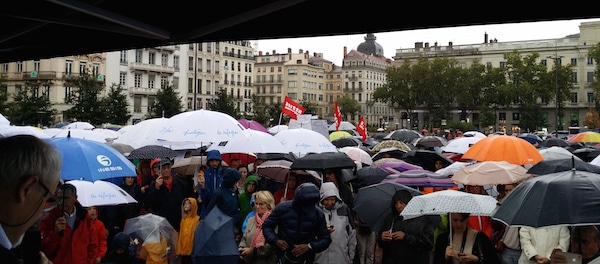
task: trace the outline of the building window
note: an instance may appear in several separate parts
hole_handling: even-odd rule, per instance
[[[119,75],[119,84],[124,87],[126,87],[127,72],[120,72]]]
[[[142,99],[141,96],[135,96],[134,99],[134,111],[135,113],[139,113],[143,112],[141,110],[141,103]]]
[[[594,61],[592,57],[587,57],[587,65],[593,65],[594,63]]]
[[[47,99],[49,99],[50,90],[50,86],[48,85],[44,85],[42,89],[42,96]]]
[[[593,71],[590,71],[586,72],[586,82],[588,83],[592,83],[594,80],[594,73]]]
[[[2,66],[2,73],[6,73],[8,72],[9,64],[7,63],[3,63]]]
[[[98,76],[100,73],[99,74],[100,66],[98,63],[93,63],[92,70],[92,72],[94,76]]]
[[[127,63],[127,51],[120,51],[120,63]]]
[[[168,66],[168,54],[164,53],[162,53],[161,56],[161,65],[164,66]]]
[[[155,82],[156,76],[152,74],[148,76],[148,88],[150,89],[154,89]]]
[[[498,114],[498,119],[500,120],[504,120],[505,122],[506,118],[506,113],[502,112]]]
[[[64,89],[65,87],[64,99],[65,97],[65,102],[70,98],[73,93],[73,88],[70,86],[65,86]]]
[[[141,87],[142,75],[140,74],[135,74],[134,77],[134,87],[139,88]]]
[[[87,72],[86,67],[87,69],[87,63],[85,62],[80,62],[79,67],[79,73],[82,74],[86,73]]]
[[[579,82],[576,80],[578,79],[577,77],[577,73],[575,70],[573,73],[572,71],[571,77],[573,82],[575,83]]]
[[[577,64],[577,58],[571,58],[571,64],[572,66],[576,66]]]
[[[161,76],[161,89],[163,89],[169,85],[168,81],[168,77],[166,76]]]
[[[143,55],[143,51],[141,49],[137,49],[136,51],[135,49],[135,62],[137,63],[141,63],[142,61]]]
[[[517,121],[520,120],[520,113],[512,113],[512,119],[513,121]]]
[[[148,64],[153,65],[155,65],[156,64],[155,59],[156,59],[155,57],[156,53],[154,52],[149,52],[148,55]]]
[[[572,92],[571,94],[570,92],[570,102],[576,104],[578,101],[578,97],[576,92]]]
[[[33,70],[37,72],[41,71],[40,70],[40,62],[39,60],[35,60],[34,63],[34,68]]]
[[[71,75],[72,73],[72,69],[73,61],[71,60],[66,60],[65,65],[65,74],[67,75]]]
[[[179,56],[177,55],[176,54],[173,58],[173,66],[175,70],[175,71],[179,71],[180,67],[179,69]]]
[[[593,94],[592,92],[588,92],[587,95],[587,103],[594,103],[594,99]]]

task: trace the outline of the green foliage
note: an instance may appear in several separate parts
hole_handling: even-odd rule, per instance
[[[273,118],[269,115],[268,109],[269,111],[269,106],[259,100],[259,98],[254,94],[252,94],[251,98],[253,107],[253,111],[254,117],[253,115],[252,120],[254,120],[262,124],[266,127],[268,126],[271,120],[269,119]]]
[[[177,114],[182,112],[183,105],[181,103],[182,98],[174,89],[172,85],[166,85],[157,92],[154,103],[150,108],[149,114],[151,118],[155,118],[162,117],[169,118]]]
[[[226,89],[221,89],[216,92],[217,98],[210,101],[208,105],[210,110],[225,113],[231,116],[236,119],[240,119],[239,111],[236,107],[234,102],[228,97]]]
[[[353,120],[355,117],[355,115],[359,114],[360,116],[361,108],[359,104],[356,100],[351,98],[350,94],[343,94],[337,101],[339,107],[342,114],[342,116],[351,115]]]
[[[303,100],[299,102],[305,109],[305,114],[317,115],[318,113],[316,107],[316,105],[312,102],[308,100],[304,100],[303,98]]]
[[[43,126],[49,126],[52,124],[54,115],[56,115],[56,110],[51,108],[52,107],[47,94],[35,95],[34,90],[38,89],[39,92],[39,87],[32,87],[26,86],[19,92],[13,95],[14,101],[7,104],[9,109],[7,116],[12,124],[20,125]]]
[[[123,93],[123,89],[120,85],[116,84],[112,84],[106,97],[102,99],[102,105],[105,111],[103,123],[107,123],[118,124],[122,125],[126,124],[131,117],[132,116],[127,109],[128,103],[126,94]]]
[[[84,121],[93,124],[101,124],[104,116],[104,111],[99,96],[103,88],[103,84],[97,81],[96,78],[88,73],[90,71],[79,74],[81,75],[73,81],[72,85],[75,89],[73,91],[66,99],[66,103],[73,104],[73,107],[65,111],[64,115],[67,120],[80,121]]]

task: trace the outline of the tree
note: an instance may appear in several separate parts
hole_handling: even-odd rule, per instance
[[[226,89],[220,89],[216,94],[217,98],[210,101],[208,105],[210,110],[215,111],[221,112],[229,115],[236,119],[236,120],[240,118],[239,110],[236,107],[234,102],[228,97]]]
[[[153,104],[150,109],[149,114],[151,118],[157,118],[162,117],[169,118],[177,114],[182,112],[183,105],[181,104],[182,98],[174,89],[172,85],[165,85],[162,89],[157,92],[155,100]]]
[[[583,125],[587,127],[587,128],[591,130],[591,129],[600,128],[600,116],[597,110],[593,108],[590,107],[589,111],[586,114],[584,122],[583,120]]]
[[[300,103],[305,109],[305,114],[307,114],[316,115],[317,113],[316,105],[312,102],[309,100],[303,99]]]
[[[9,114],[11,123],[15,124],[37,126],[50,126],[52,123],[57,110],[53,109],[47,94],[38,95],[36,90],[39,90],[39,87],[35,87],[25,86],[22,90],[13,96],[14,101],[8,104],[9,110]]]
[[[132,116],[127,109],[128,104],[127,97],[123,92],[123,87],[119,84],[112,84],[106,97],[102,99],[102,104],[106,113],[104,114],[105,122],[122,125],[126,124],[129,119]]]
[[[596,67],[594,71],[594,77],[593,81],[591,85],[593,90],[593,94],[595,103],[595,111],[599,111],[597,110],[600,109],[600,64],[596,63]],[[600,43],[596,43],[592,48],[591,47],[588,53],[589,57],[593,59],[595,62],[600,62]]]
[[[100,82],[86,71],[86,72],[81,73],[79,77],[73,80],[72,86],[76,88],[66,99],[66,103],[74,105],[72,107],[64,112],[64,116],[69,119],[88,122],[95,125],[103,123],[104,111],[99,96],[103,88],[103,84]]]
[[[7,86],[5,83],[6,81],[6,77],[2,75],[0,75],[0,111],[3,111],[8,107],[7,104],[8,97]]]
[[[264,103],[260,101],[258,97],[254,94],[252,94],[251,97],[253,107],[253,111],[254,115],[253,120],[254,120],[262,124],[267,127],[268,127],[272,118],[269,114],[268,111],[268,106]]]
[[[350,115],[352,116],[351,120],[355,120],[355,115],[361,112],[361,108],[357,101],[354,99],[348,94],[343,94],[337,101],[338,105],[343,116]]]

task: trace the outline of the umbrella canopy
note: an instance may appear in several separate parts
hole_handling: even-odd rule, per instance
[[[343,147],[338,149],[338,151],[346,153],[352,160],[368,165],[372,165],[373,161],[372,157],[369,154],[369,153],[362,149],[358,147]]]
[[[401,184],[412,187],[439,187],[446,188],[455,187],[456,185],[451,179],[444,175],[434,172],[422,169],[414,169],[405,171],[395,174],[391,174],[386,177],[382,182],[393,182]]]
[[[137,148],[150,145],[158,145],[168,147],[175,150],[190,148],[200,148],[198,147],[209,145],[209,142],[201,143],[203,142],[193,143],[186,142],[182,143],[175,143],[164,140],[159,140],[155,134],[159,131],[167,130],[166,123],[169,120],[166,118],[153,118],[144,120],[134,125],[125,126],[118,131],[122,135],[113,141],[116,143],[125,143]]]
[[[62,161],[61,172],[61,179],[66,180],[80,180],[93,181],[118,177],[133,176],[137,175],[134,164],[123,155],[109,145],[94,141],[83,139],[67,137],[63,138],[48,138],[43,140],[55,145],[61,156]]]
[[[405,129],[398,129],[400,130],[395,130],[390,132],[389,134],[384,137],[384,139],[391,139],[401,141],[406,143],[410,143],[415,139],[422,137],[422,135],[418,132],[413,130]]]
[[[600,133],[592,131],[584,131],[586,132],[581,132],[571,136],[567,139],[568,142],[572,142],[591,143],[596,143],[600,142]]]
[[[149,259],[157,263],[175,256],[176,252],[176,247],[178,240],[178,233],[171,225],[166,218],[150,213],[127,219],[125,223],[123,232],[131,237],[132,243],[131,243],[136,249],[136,257],[147,260]]]
[[[589,172],[600,173],[600,166],[594,165],[572,156],[571,158],[555,159],[547,160],[543,160],[534,165],[526,171],[528,173],[538,175],[544,175],[559,172],[571,170],[587,171]]]
[[[437,215],[449,213],[469,213],[472,215],[487,216],[491,216],[496,208],[497,202],[494,197],[487,195],[474,194],[466,192],[454,190],[443,190],[413,197],[408,203],[400,215],[404,217],[404,219],[410,219],[425,215]]]
[[[449,141],[447,145],[442,148],[442,152],[447,152],[463,154],[473,145],[482,139],[484,139],[480,137],[459,137]]]
[[[332,144],[338,148],[349,147],[357,147],[362,145],[362,143],[360,140],[360,139],[353,137],[349,136],[351,137],[343,137],[332,140],[331,141]],[[335,131],[338,132],[340,131]]]
[[[374,154],[375,154],[381,150],[387,148],[394,147],[401,150],[408,151],[412,150],[413,148],[408,144],[401,141],[395,140],[383,140],[377,144],[371,149]]]
[[[391,174],[387,171],[381,168],[377,167],[365,167],[358,169],[356,172],[356,179],[357,177],[356,183],[361,187],[379,183],[387,177],[387,176]]]
[[[329,140],[332,141],[337,140],[335,139],[346,138],[352,137],[352,133],[351,135],[349,132],[341,130],[337,130],[339,131],[334,131],[329,134]]]
[[[338,130],[355,130],[356,128],[356,126],[351,123],[347,121],[341,121]],[[336,131],[336,127],[334,122],[333,124],[329,125],[328,130],[329,131]]]
[[[285,160],[269,160],[265,161],[259,165],[256,169],[256,174],[272,179],[278,182],[285,183],[290,172],[295,172],[298,178],[299,182],[310,182],[314,183],[319,187],[322,180],[316,171],[312,170],[294,170],[290,169],[292,161]]]
[[[297,128],[281,131],[274,136],[285,146],[287,152],[292,152],[295,156],[301,157],[309,153],[337,152],[336,146],[331,143],[327,137],[318,132],[304,128]]]
[[[554,147],[542,148],[539,149],[540,154],[544,157],[544,160],[561,159],[569,158],[574,157],[577,159],[581,159],[580,158],[576,156],[571,152],[564,148],[556,146],[552,146]]]
[[[390,173],[391,174],[397,174],[405,171],[414,170],[424,170],[421,166],[415,165],[399,159],[391,158],[384,158],[382,163],[377,166],[378,167]]]
[[[373,155],[372,156],[373,161],[377,161],[384,158],[394,158],[401,159],[407,152],[407,151],[399,149],[395,147],[390,147],[388,148],[383,148]]]
[[[533,176],[527,172],[527,170],[522,166],[506,162],[507,161],[485,161],[483,162],[479,162],[460,168],[452,177],[452,181],[466,185],[477,185],[481,186],[486,185],[511,184],[523,181]]]
[[[422,195],[421,192],[408,186],[397,183],[389,182],[380,183],[360,188],[357,193],[354,202],[354,210],[365,223],[373,230],[379,230],[386,216],[391,213],[391,200],[396,191],[401,190],[406,190],[410,191],[414,198]]]
[[[10,126],[10,122],[5,116],[0,113],[0,126]]]
[[[534,145],[537,143],[537,144],[541,144],[543,140],[542,138],[535,134],[527,133],[522,133],[517,136],[517,137],[525,140]]]
[[[573,170],[569,170],[532,178],[518,185],[505,199],[492,217],[508,225],[538,227],[550,226],[554,225],[563,226],[594,225],[600,224],[600,189],[600,175],[592,172]]]
[[[421,148],[428,149],[436,147],[441,147],[445,146],[449,143],[448,142],[445,138],[438,136],[422,136],[424,137],[417,138],[412,142],[416,147]]]
[[[269,133],[269,130],[260,123],[254,120],[240,119],[238,121],[244,128],[259,131]]]
[[[543,157],[539,152],[532,144],[522,139],[516,137],[504,135],[499,135],[497,136],[487,137],[473,144],[462,157],[464,159],[471,159],[479,161],[506,161],[510,163],[521,165],[528,164],[534,164],[544,159]]]
[[[553,137],[549,137],[545,139],[540,143],[541,148],[542,147],[550,147],[555,146],[564,148],[569,146],[569,144],[566,140],[559,138]]]
[[[448,166],[443,168],[436,171],[439,174],[445,175],[449,177],[453,176],[457,171],[468,165],[476,163],[476,161],[456,161],[454,162]]]
[[[200,166],[201,165],[206,165],[207,161],[205,156],[192,156],[183,158],[179,159],[176,159],[172,166],[172,170],[178,174],[181,175],[194,175]]]
[[[478,131],[467,131],[463,133],[463,137],[470,137],[483,138],[487,137],[486,135]]]
[[[353,159],[349,157],[346,153],[342,152],[325,152],[323,153],[310,153],[302,157],[295,160],[290,167],[291,169],[298,170],[311,170],[322,171],[326,169],[335,169],[354,168],[356,165]]]
[[[66,182],[75,186],[77,191],[77,200],[85,207],[95,206],[114,205],[133,203],[137,203],[137,200],[117,185],[111,182],[101,180],[97,180],[93,182],[82,180],[70,180]]]
[[[234,229],[234,221],[233,217],[227,215],[220,210],[218,206],[215,206],[206,216],[199,224],[194,233],[193,249],[192,256],[204,257],[205,256],[222,256],[239,255],[238,248],[234,238],[235,234],[231,231]]]
[[[130,145],[123,143],[107,142],[106,144],[112,147],[118,151],[119,152],[126,156],[134,150],[134,148]]]
[[[108,138],[109,139],[111,138],[99,132],[95,132],[94,130],[76,129],[55,129],[54,132],[55,132],[52,137],[55,138],[61,138],[67,137],[78,138],[96,141],[102,143],[106,143]]]
[[[36,127],[30,126],[11,126],[5,125],[7,126],[0,126],[0,138],[13,136],[16,135],[30,135],[35,136],[39,138],[47,138],[51,137],[43,132],[43,131]]]
[[[135,159],[144,159],[165,158],[173,158],[177,156],[177,152],[167,147],[156,145],[150,145],[144,146],[133,150],[127,157],[132,160]]]
[[[425,169],[433,171],[437,170],[435,167],[435,162],[439,160],[442,161],[443,167],[446,167],[454,162],[437,151],[425,150],[411,150],[404,155],[401,159],[410,163],[420,166]]]
[[[150,137],[176,143],[195,142],[205,142],[218,143],[224,141],[228,141],[239,137],[247,138],[246,134],[242,132],[246,129],[232,116],[221,112],[201,109],[200,110],[184,112],[174,115],[164,122],[164,129],[154,131]]]
[[[269,133],[273,135],[274,135],[281,131],[289,129],[287,125],[277,125],[269,128],[268,129]]]
[[[65,129],[78,129],[91,130],[95,128],[95,126],[88,122],[80,121],[75,121],[77,122],[72,122],[60,128]]]
[[[247,138],[243,137],[240,137],[230,140],[212,144],[208,147],[207,151],[212,150],[219,150],[221,154],[228,153],[287,153],[289,152],[281,142],[271,134],[262,132],[258,130],[249,129],[243,132],[247,134]]]

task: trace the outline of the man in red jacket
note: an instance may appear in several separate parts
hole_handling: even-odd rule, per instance
[[[86,209],[81,206],[77,200],[77,192],[75,186],[67,182],[59,187],[56,195],[57,203],[56,207],[49,211],[41,220],[38,227],[40,229],[42,237],[42,251],[55,263],[86,264],[93,264],[96,262],[98,249],[98,239],[96,231],[91,219]]]

